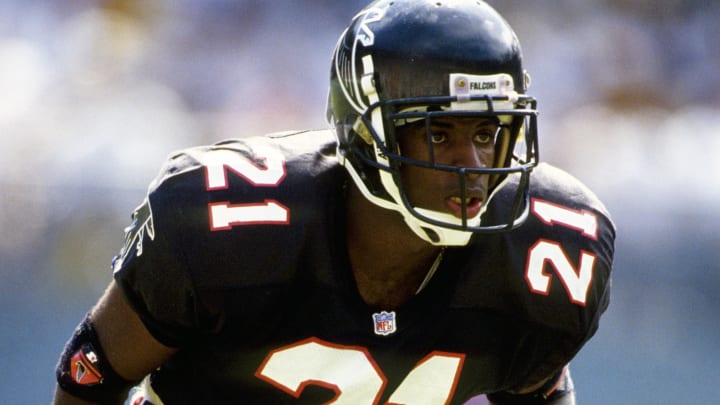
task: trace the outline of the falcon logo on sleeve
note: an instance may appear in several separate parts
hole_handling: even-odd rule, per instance
[[[152,240],[154,240],[155,234],[155,230],[153,220],[152,210],[148,199],[146,198],[140,206],[136,208],[132,216],[132,224],[125,229],[125,242],[119,256],[114,261],[114,268],[118,269],[120,265],[127,257],[134,247],[136,251],[136,256],[141,256],[143,253],[143,244],[146,234]]]

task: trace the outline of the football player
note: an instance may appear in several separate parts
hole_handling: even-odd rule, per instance
[[[332,60],[327,116],[333,130],[296,132],[232,140],[186,150],[171,155],[132,218],[122,250],[113,260],[114,280],[68,341],[57,367],[56,404],[83,403],[178,404],[298,403],[379,404],[459,404],[486,401],[495,404],[575,404],[568,364],[596,330],[609,301],[615,229],[604,206],[590,190],[564,171],[538,161],[537,102],[530,94],[518,39],[508,23],[485,2],[474,0],[377,0],[358,13],[337,43]]]

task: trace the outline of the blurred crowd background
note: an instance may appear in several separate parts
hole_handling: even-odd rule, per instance
[[[209,0],[101,1],[79,0],[0,0],[0,322],[0,404],[48,404],[53,393],[55,361],[71,331],[111,279],[110,260],[121,245],[125,225],[166,155],[176,148],[287,129],[322,128],[331,51],[340,32],[364,2],[357,0]],[[580,404],[703,404],[716,402],[720,392],[720,235],[720,24],[720,2],[709,0],[491,0],[514,27],[523,45],[526,65],[533,78],[530,92],[540,99],[541,158],[569,170],[594,189],[606,203],[618,225],[613,300],[597,334],[572,364]]]

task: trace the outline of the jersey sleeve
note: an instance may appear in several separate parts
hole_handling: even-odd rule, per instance
[[[552,328],[583,336],[587,339],[596,331],[600,317],[609,304],[616,229],[608,211],[595,194],[578,180],[560,169],[545,164],[540,166],[531,186],[529,217],[521,233],[508,242],[516,249],[515,260],[522,259],[514,266],[522,270],[524,286],[531,294],[527,294],[524,307],[528,318],[540,320]]]
[[[518,256],[524,256],[523,276],[524,286],[530,293],[518,299],[523,303],[524,317],[540,324],[557,336],[556,348],[545,352],[546,359],[535,369],[530,371],[526,382],[533,384],[568,364],[597,331],[601,317],[609,305],[616,229],[608,211],[594,193],[578,180],[564,171],[545,164],[541,166],[531,185],[530,214],[526,232],[515,242],[522,247]]]
[[[197,167],[184,154],[178,154],[168,160],[155,181],[151,185],[147,197],[132,215],[132,223],[125,231],[125,243],[119,254],[112,260],[115,281],[125,294],[126,298],[154,337],[164,344],[173,347],[178,347],[190,342],[205,330],[211,330],[215,321],[211,310],[196,289],[186,256],[190,249],[185,241],[198,227],[197,220],[202,221],[202,205],[197,201],[196,192],[205,189],[198,183],[200,176]]]

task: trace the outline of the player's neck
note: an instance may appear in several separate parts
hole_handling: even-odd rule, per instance
[[[368,305],[392,310],[412,298],[435,261],[440,249],[425,242],[412,232],[398,213],[378,207],[365,199],[355,187],[348,190],[347,213],[347,230],[348,254],[359,293]]]

